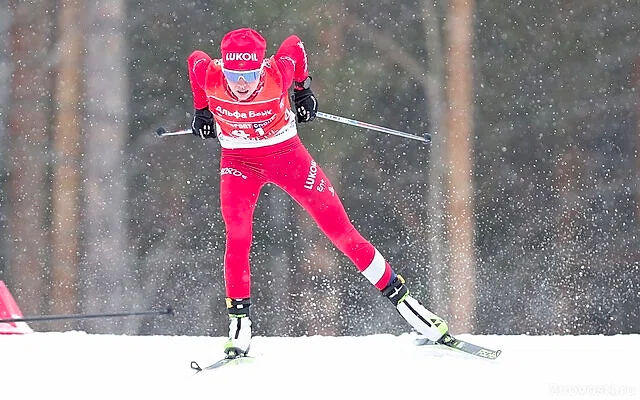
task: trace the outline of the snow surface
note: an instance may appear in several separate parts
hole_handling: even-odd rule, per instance
[[[257,357],[252,364],[230,366],[194,375],[189,363],[194,360],[203,366],[220,358],[224,337],[96,335],[73,331],[0,336],[0,400],[35,399],[270,399],[483,399],[640,398],[640,376],[637,365],[640,355],[640,335],[596,336],[500,336],[457,335],[461,338],[504,351],[498,360],[486,360],[472,357],[447,349],[413,345],[414,334],[350,337],[257,337],[253,339],[251,352]]]

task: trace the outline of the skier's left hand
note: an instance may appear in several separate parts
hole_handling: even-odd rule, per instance
[[[294,88],[294,93],[293,97],[297,116],[297,122],[303,123],[304,122],[309,122],[315,119],[318,108],[317,100],[314,94],[310,88],[302,89]]]

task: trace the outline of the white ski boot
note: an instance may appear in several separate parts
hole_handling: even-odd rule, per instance
[[[228,340],[225,342],[224,349],[227,358],[234,358],[246,356],[249,350],[251,338],[251,321],[249,317],[249,313],[250,299],[231,299],[227,298],[226,301],[230,320]]]
[[[423,335],[430,340],[436,342],[443,338],[448,332],[448,328],[447,324],[444,320],[425,308],[422,304],[409,295],[409,291],[405,284],[404,280],[399,274],[382,292],[395,306],[400,315],[419,333]]]

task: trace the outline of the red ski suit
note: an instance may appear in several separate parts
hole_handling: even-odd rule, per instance
[[[238,101],[229,89],[223,74],[221,59],[212,60],[206,53],[196,50],[188,58],[189,77],[193,94],[193,104],[196,109],[209,108],[215,118],[217,135],[221,145],[220,188],[221,211],[226,227],[225,280],[227,297],[235,299],[250,298],[251,284],[249,257],[252,239],[253,215],[261,188],[268,182],[279,186],[307,211],[326,235],[378,289],[382,290],[394,274],[390,266],[373,246],[352,225],[337,194],[326,175],[310,155],[297,135],[295,115],[290,108],[288,91],[294,80],[300,82],[308,77],[306,53],[298,36],[290,36],[281,45],[275,55],[263,61],[263,69],[257,90],[247,101]]]

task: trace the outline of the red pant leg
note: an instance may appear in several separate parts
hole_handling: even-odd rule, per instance
[[[269,180],[281,187],[306,210],[329,239],[341,251],[353,262],[360,272],[380,290],[384,289],[393,273],[392,269],[375,247],[358,232],[351,222],[340,199],[328,178],[320,167],[312,158],[299,139],[295,138],[299,142],[296,146],[274,159],[267,172]]]
[[[251,294],[251,271],[249,261],[250,250],[252,241],[253,216],[260,191],[265,182],[262,174],[250,167],[240,158],[230,155],[223,149],[221,160],[220,189],[221,212],[226,226],[226,245],[224,265],[226,292],[227,297],[237,299],[249,298]]]

